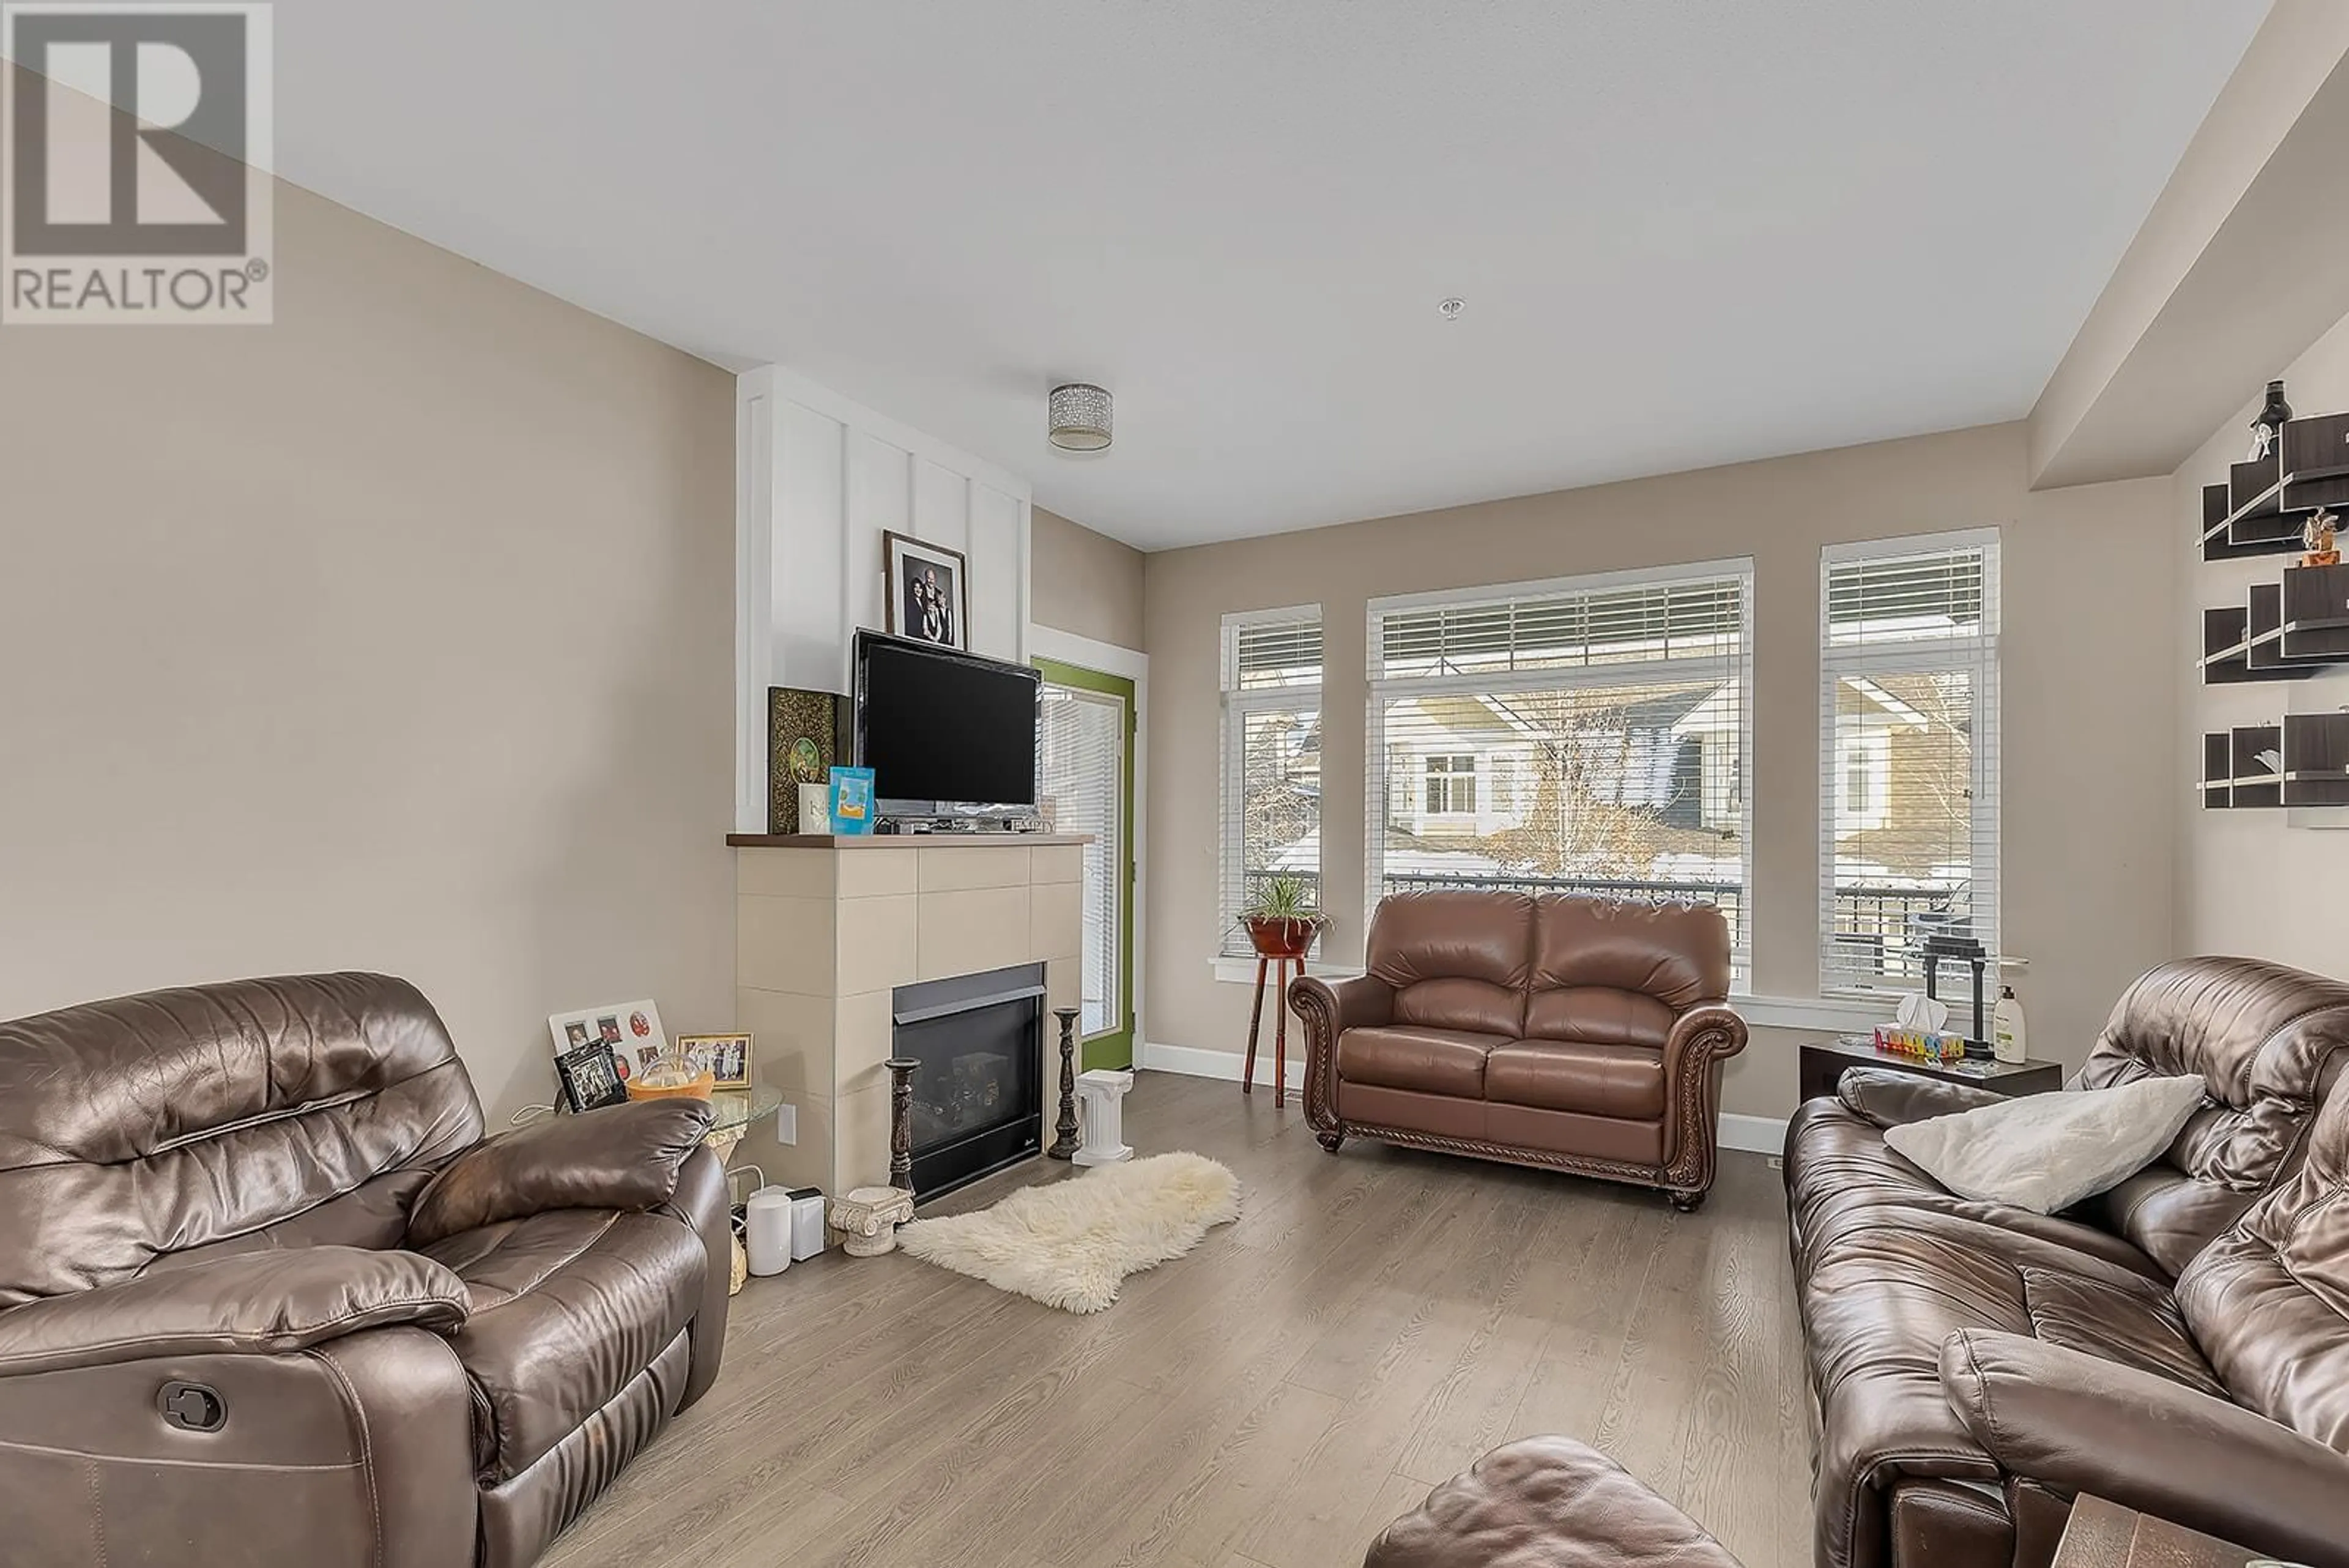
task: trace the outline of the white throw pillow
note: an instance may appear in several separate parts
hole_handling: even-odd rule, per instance
[[[2114,1186],[2151,1161],[2169,1146],[2204,1099],[2205,1083],[2199,1075],[2145,1078],[2107,1088],[2019,1096],[1992,1106],[1894,1127],[1885,1133],[1886,1144],[1961,1196],[2051,1214]]]

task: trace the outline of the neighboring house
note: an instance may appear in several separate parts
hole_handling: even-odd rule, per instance
[[[1704,882],[1735,879],[1745,805],[1739,688],[1733,681],[1642,693],[1602,705],[1539,692],[1413,696],[1392,703],[1383,718],[1387,815],[1380,866],[1386,877],[1552,876]],[[1835,741],[1835,857],[1841,878],[1887,888],[1950,889],[1968,878],[1971,716],[1924,674],[1840,682]],[[1270,734],[1251,764],[1279,782],[1258,825],[1263,850],[1249,864],[1265,870],[1318,867],[1319,724]]]
[[[1836,857],[1841,878],[1895,886],[1952,886],[1971,877],[1971,744],[1970,708],[1950,701],[1930,673],[1844,680],[1837,684],[1833,781]]]
[[[1485,694],[1414,698],[1393,704],[1386,721],[1390,834],[1429,845],[1464,843],[1528,828],[1546,786],[1611,805],[1647,811],[1663,827],[1735,833],[1743,821],[1743,781],[1739,775],[1738,701],[1734,683],[1643,699],[1592,716],[1555,717],[1538,712],[1541,699]]]
[[[1502,700],[1484,694],[1415,698],[1392,704],[1386,720],[1390,827],[1423,843],[1462,842],[1523,826],[1533,805],[1531,789],[1541,732],[1511,711]]]

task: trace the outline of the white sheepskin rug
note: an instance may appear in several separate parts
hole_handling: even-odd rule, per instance
[[[1174,1152],[1094,1168],[1077,1179],[1021,1189],[984,1211],[911,1221],[897,1231],[899,1243],[913,1256],[1076,1314],[1097,1313],[1115,1303],[1123,1277],[1182,1256],[1198,1243],[1212,1226],[1231,1221],[1239,1214],[1240,1182],[1225,1166],[1194,1153]]]

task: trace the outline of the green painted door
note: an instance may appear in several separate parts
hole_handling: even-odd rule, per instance
[[[1133,1040],[1132,930],[1135,862],[1132,834],[1136,689],[1133,680],[1040,658],[1034,663],[1044,677],[1043,707],[1039,730],[1039,792],[1050,805],[1057,831],[1092,835],[1085,855],[1081,997],[1082,1066],[1087,1069],[1132,1066]]]

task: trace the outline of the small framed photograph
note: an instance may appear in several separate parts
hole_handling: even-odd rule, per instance
[[[598,1040],[564,1054],[556,1059],[556,1069],[564,1098],[569,1109],[575,1114],[625,1102],[628,1097],[620,1064],[611,1049]]]
[[[885,629],[893,634],[957,649],[968,649],[968,567],[962,553],[894,532],[884,532]]]
[[[634,1064],[656,1058],[667,1044],[656,1006],[650,999],[637,1001],[551,1014],[548,1021],[554,1055],[560,1057],[588,1044],[601,1045],[610,1051],[624,1079]]]
[[[832,767],[828,785],[828,811],[831,831],[836,836],[851,836],[870,834],[874,828],[875,770],[869,767]]]
[[[743,1088],[750,1086],[752,1058],[752,1035],[746,1033],[680,1035],[677,1045],[692,1059],[709,1067],[713,1074],[717,1089]]]

